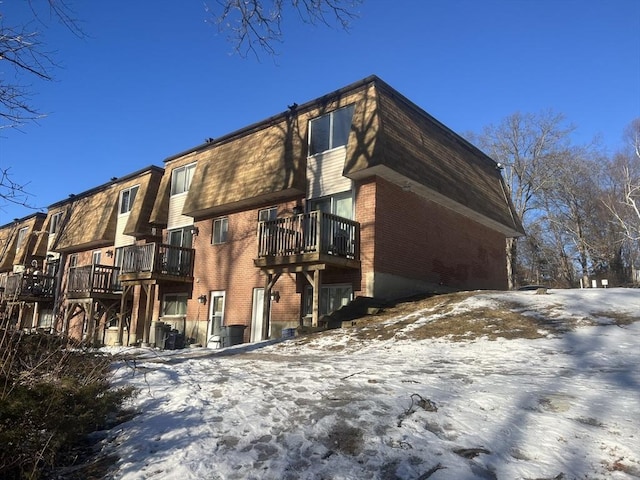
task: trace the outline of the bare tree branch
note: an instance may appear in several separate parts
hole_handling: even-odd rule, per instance
[[[51,81],[53,77],[52,73],[57,66],[53,53],[46,48],[41,31],[53,18],[78,37],[83,36],[82,30],[74,19],[72,10],[66,0],[47,0],[46,4],[50,19],[45,20],[38,9],[42,4],[29,0],[25,4],[28,8],[33,20],[23,25],[13,25],[8,23],[8,19],[0,11],[0,130],[7,128],[19,128],[27,123],[36,121],[44,116],[31,102],[31,94],[34,88],[32,81]],[[2,169],[0,173],[0,199],[10,203],[22,205],[28,207],[28,199],[30,195],[25,189],[25,185],[12,181],[8,169]]]
[[[332,27],[337,24],[340,29],[348,31],[352,20],[357,18],[356,7],[361,4],[363,0],[216,0],[217,8],[212,8],[206,3],[205,7],[211,22],[218,26],[219,32],[228,32],[228,41],[232,44],[234,52],[245,59],[250,53],[259,59],[261,51],[271,56],[277,55],[276,44],[282,43],[282,24],[285,14],[291,12],[297,14],[302,23]]]

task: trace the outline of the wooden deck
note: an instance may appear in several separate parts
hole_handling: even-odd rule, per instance
[[[67,298],[73,299],[90,298],[118,298],[122,293],[122,286],[119,280],[119,268],[112,266],[94,264],[74,267],[69,269],[68,283],[67,288]]]
[[[258,258],[253,261],[256,266],[266,270],[272,268],[293,271],[306,269],[308,266],[321,264],[343,268],[360,269],[360,223],[342,217],[317,211],[258,223]]]
[[[120,283],[167,283],[171,282],[186,283],[193,283],[193,276],[195,252],[193,248],[178,247],[165,244],[153,243],[121,247],[122,264],[119,277]]]

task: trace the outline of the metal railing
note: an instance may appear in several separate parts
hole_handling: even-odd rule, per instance
[[[189,277],[193,276],[194,257],[194,251],[192,248],[178,247],[165,244],[151,243],[146,244],[121,247],[121,252],[122,262],[120,272],[122,274],[150,272],[148,273],[159,274],[172,275],[184,277]]]
[[[75,267],[69,269],[67,292],[84,293],[113,293],[120,292],[122,289],[118,279],[120,269],[118,267],[95,264]]]
[[[352,220],[319,211],[315,211],[273,220],[259,222],[258,229],[258,257],[292,255],[308,253],[318,253],[329,254],[352,259],[359,259],[360,228],[359,223]]]

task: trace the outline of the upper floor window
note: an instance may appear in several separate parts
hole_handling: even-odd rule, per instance
[[[277,217],[278,212],[277,207],[270,207],[263,209],[259,210],[258,215],[258,221],[266,221],[275,220]]]
[[[49,232],[52,236],[53,235],[57,233],[60,225],[60,223],[62,216],[62,212],[57,212],[51,216],[49,227]]]
[[[69,267],[72,268],[77,266],[78,260],[78,255],[74,253],[69,256]]]
[[[17,239],[16,248],[21,248],[26,238],[28,230],[28,227],[22,227],[18,232]]]
[[[351,192],[349,191],[317,199],[310,200],[308,204],[309,206],[309,211],[313,211],[318,210],[323,212],[332,214],[349,219],[353,219],[353,198]]]
[[[135,186],[121,191],[120,196],[120,203],[119,214],[125,214],[131,211],[132,209],[139,186]]]
[[[310,121],[309,132],[309,155],[313,155],[327,150],[346,145],[347,143],[352,121],[354,106],[350,106],[339,109],[319,117]]]
[[[168,241],[169,245],[174,246],[181,247],[192,248],[193,244],[193,234],[194,228],[191,226],[183,228],[172,230],[168,232]]]
[[[101,251],[95,251],[93,252],[92,253],[92,264],[97,265],[99,265],[101,260]]]
[[[171,195],[177,195],[188,191],[191,183],[194,171],[195,171],[196,163],[191,164],[187,165],[174,169],[172,173],[171,184]]]
[[[226,243],[228,235],[228,219],[229,218],[225,217],[214,219],[213,228],[213,235],[212,244],[219,244]]]

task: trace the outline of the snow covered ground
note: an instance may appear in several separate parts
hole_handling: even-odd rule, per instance
[[[379,323],[375,335],[365,335],[374,325],[343,329],[278,342],[244,345],[222,350],[190,349],[179,351],[136,350],[136,361],[117,361],[116,384],[137,386],[140,394],[130,403],[140,414],[107,432],[103,452],[118,455],[111,479],[333,479],[630,479],[640,478],[640,289],[601,289],[597,290],[550,290],[548,296],[530,292],[482,292],[442,308],[433,306]],[[466,322],[483,322],[483,312],[508,310],[519,312],[536,324],[538,338],[493,339],[485,335],[460,339],[412,335],[424,326],[442,321],[443,316],[466,315]]]

